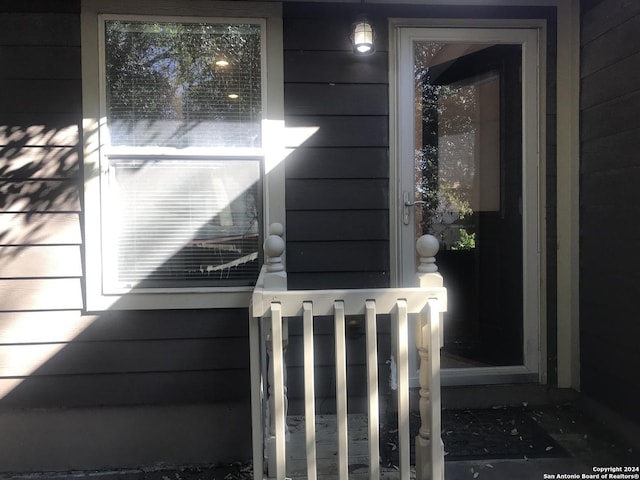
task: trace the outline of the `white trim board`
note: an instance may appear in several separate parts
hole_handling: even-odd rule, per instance
[[[558,387],[579,389],[579,237],[579,194],[578,190],[579,162],[579,0],[540,0],[518,1],[492,0],[447,1],[447,5],[557,6],[557,23],[558,37],[556,67],[557,90],[556,105],[558,120],[555,133],[557,141],[557,236],[558,240],[557,289],[557,303]],[[537,27],[541,29],[540,58],[546,60],[546,32],[540,20],[420,19],[391,19],[389,27],[420,25],[439,27],[447,25],[478,27]],[[540,308],[541,322],[541,382],[547,383],[546,343],[547,333],[546,275],[547,271],[546,264],[547,247],[554,248],[546,245],[546,213],[543,207],[540,212],[540,220],[541,296]],[[398,283],[397,239],[394,230],[398,213],[392,208],[390,214],[392,233],[390,241],[392,270],[391,274],[392,286]],[[539,192],[543,203],[546,198],[546,170],[544,160],[539,167]],[[546,113],[546,83],[541,81],[540,123],[544,128]],[[396,70],[395,59],[390,57],[389,68],[391,93],[397,89],[395,82]],[[442,1],[433,0],[415,1],[408,0],[401,3],[419,3],[425,5],[443,5]],[[390,182],[393,189],[397,188],[398,173],[392,167]],[[542,127],[540,141],[542,146],[540,154],[544,158],[544,148],[546,144],[546,132]],[[396,112],[397,106],[393,93],[390,97],[390,112]],[[395,138],[397,125],[390,121],[390,138]],[[394,35],[390,34],[390,52],[395,51]],[[392,150],[390,164],[395,165],[394,154]],[[371,0],[371,3],[397,3],[392,1],[382,2]],[[541,79],[547,75],[542,71]]]

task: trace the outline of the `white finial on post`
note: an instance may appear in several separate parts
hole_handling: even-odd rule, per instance
[[[269,234],[271,235],[275,235],[281,237],[284,235],[284,227],[281,223],[275,222],[271,224],[270,225],[269,230]]]
[[[432,235],[426,234],[418,238],[416,244],[416,248],[420,261],[417,274],[417,282],[419,287],[443,287],[443,282],[442,276],[438,272],[435,257],[439,250],[439,243],[436,237]]]
[[[270,235],[266,239],[264,243],[264,248],[266,268],[266,274],[264,280],[264,288],[274,290],[286,290],[287,286],[286,272],[282,260],[282,256],[285,250],[285,242],[282,236],[284,233],[284,226],[279,223],[274,223],[270,225],[269,231]]]
[[[421,236],[416,243],[416,249],[420,258],[420,264],[417,270],[421,273],[432,273],[438,270],[437,266],[435,263],[435,256],[439,250],[439,242],[435,236],[427,234]]]

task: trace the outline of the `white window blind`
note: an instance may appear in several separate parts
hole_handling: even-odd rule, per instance
[[[145,160],[111,159],[110,164],[112,201],[106,205],[105,219],[109,217],[118,234],[112,246],[118,259],[116,277],[119,287],[155,288],[178,286],[252,285],[258,273],[259,193],[260,162],[256,160]]]

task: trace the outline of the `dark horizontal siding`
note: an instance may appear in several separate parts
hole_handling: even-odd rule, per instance
[[[7,46],[15,46],[21,48],[28,46],[67,47],[79,48],[80,42],[80,30],[78,26],[78,15],[79,7],[73,7],[73,1],[66,2],[72,9],[67,12],[57,12],[53,10],[49,12],[38,12],[30,13],[26,11],[9,12],[7,7],[10,2],[5,1],[2,6],[3,10],[0,14],[0,23],[4,26],[0,31],[0,45]],[[32,5],[37,2],[21,2],[23,6]],[[55,10],[60,6],[54,6]]]
[[[78,115],[47,114],[29,115],[20,111],[16,113],[6,111],[3,102],[0,120],[0,147],[4,154],[2,160],[3,164],[17,154],[17,149],[24,147],[41,147],[43,152],[49,151],[53,148],[70,147],[79,147],[79,132]],[[77,103],[78,99],[76,98],[71,100]],[[56,161],[56,159],[49,158],[50,161]]]
[[[123,405],[147,405],[233,401],[243,400],[249,397],[249,384],[240,370],[227,370],[218,369],[205,371],[131,373],[76,375],[32,376],[25,378],[0,379],[0,391],[11,391],[2,401],[3,407],[35,408],[104,406]],[[214,427],[211,432],[212,436],[218,435]],[[241,437],[246,432],[240,432]]]
[[[363,338],[365,334],[364,325],[364,317],[358,316],[347,316],[346,334],[348,339],[353,340]],[[329,316],[319,316],[314,318],[314,334],[323,335],[333,335],[334,331],[334,324],[333,317]],[[380,315],[377,317],[376,328],[378,334],[388,335],[391,330],[390,320],[388,315]],[[290,335],[303,335],[303,325],[300,317],[289,320],[288,327]],[[288,358],[290,365],[302,365],[302,357],[300,356],[297,361]],[[360,349],[365,348],[361,345]]]
[[[0,72],[0,79],[26,79],[30,80],[39,79],[49,80],[72,79],[81,79],[80,66],[72,67],[79,64],[80,50],[79,46],[10,46],[4,45],[0,51],[0,62],[4,67]]]
[[[286,201],[287,215],[287,266],[290,286],[294,288],[326,288],[379,286],[387,284],[389,264],[389,227],[388,148],[389,144],[388,57],[386,50],[386,19],[378,17],[374,20],[379,48],[372,56],[358,57],[353,54],[349,38],[351,23],[356,12],[353,5],[320,5],[284,4],[285,119],[288,128],[306,128],[310,135],[287,159]]]
[[[582,180],[581,189],[582,194],[588,199],[590,205],[615,209],[620,205],[637,195],[638,191],[637,187],[640,182],[640,161],[634,165],[626,168],[610,169],[602,172],[585,175]],[[626,208],[622,209],[622,214],[629,214],[637,205],[630,205]]]
[[[0,247],[4,245],[45,245],[68,244],[80,244],[81,240],[80,223],[80,215],[76,213],[14,213],[0,212]]]
[[[75,309],[79,310],[83,308],[81,283],[79,278],[52,278],[31,279],[17,278],[6,280],[0,280],[0,291],[2,291],[2,310],[64,310]],[[16,326],[11,328],[20,328]]]
[[[582,90],[583,94],[581,100],[582,108],[588,109],[600,104],[610,101],[634,89],[640,82],[640,49],[639,51],[607,67],[601,69],[585,77],[582,82]]]
[[[231,401],[246,398],[249,393],[248,369],[247,310],[228,309],[224,310],[109,312],[94,316],[80,316],[75,305],[66,310],[52,311],[52,305],[43,305],[40,311],[0,312],[0,382],[0,389],[7,392],[2,400],[4,406],[48,407],[137,404],[155,404],[182,402]],[[68,299],[61,291],[57,298]]]
[[[81,185],[79,163],[81,111],[80,49],[78,6],[69,1],[67,6],[55,1],[46,6],[41,2],[30,2],[19,11],[4,10],[0,15],[0,59],[3,67],[0,71],[0,292],[0,359],[0,382],[6,385],[19,379],[21,383],[41,366],[38,361],[64,346],[69,338],[59,344],[33,341],[32,336],[44,340],[42,333],[56,328],[56,322],[34,329],[20,321],[24,312],[30,312],[31,317],[47,318],[48,312],[55,312],[57,318],[77,318],[83,305],[81,246],[82,242],[80,197]],[[2,401],[10,403],[11,390],[7,390]]]
[[[286,175],[288,180],[295,179],[323,179],[372,178],[380,178],[384,179],[388,177],[388,149],[384,147],[366,147],[344,148],[337,147],[321,148],[308,148],[303,146],[295,149],[287,158],[287,166]]]
[[[151,341],[176,339],[183,340],[202,338],[224,338],[245,337],[247,333],[246,310],[226,309],[215,310],[215,321],[212,321],[212,310],[191,310],[187,311],[173,310],[141,311],[106,311],[98,315],[79,315],[73,311],[41,312],[0,312],[0,344],[53,343],[65,342],[71,339],[84,342]],[[9,328],[11,324],[19,324],[22,328]]]
[[[620,61],[632,55],[638,51],[637,42],[631,41],[640,27],[640,13],[637,6],[618,17],[618,22],[609,24],[609,29],[600,32],[592,38],[588,39],[583,37],[583,43],[581,59],[581,67],[582,75],[586,76]],[[595,22],[600,23],[601,8],[607,9],[606,3],[610,5],[623,3],[622,0],[601,2],[601,7],[592,10],[586,14],[583,20],[585,25]],[[634,10],[636,14],[629,14]]]
[[[377,42],[376,47],[381,50],[386,50],[388,39],[388,33],[386,29],[388,18],[431,18],[514,19],[538,19],[542,18],[551,19],[555,18],[555,7],[522,6],[460,5],[449,5],[445,1],[440,5],[407,3],[399,4],[389,2],[385,4],[366,4],[364,8],[366,12],[371,19],[375,29]],[[332,2],[287,2],[285,6],[285,14],[288,19],[293,19],[297,22],[311,18],[316,19],[323,24],[328,26],[335,25],[338,30],[334,33],[337,37],[343,32],[346,24],[354,21],[361,9],[360,5],[354,3],[338,5]],[[342,39],[334,40],[329,44],[342,42],[346,49],[351,49],[349,42]]]
[[[227,358],[234,358],[233,364],[228,366],[237,369],[244,369],[248,367],[248,355],[239,355],[246,343],[245,338],[197,339],[174,340],[100,342],[92,343],[75,341],[62,343],[8,345],[0,346],[0,371],[4,377],[16,377],[48,375],[85,375],[119,373],[175,372],[201,370],[214,370],[226,362]]]
[[[73,177],[79,173],[79,148],[71,146],[26,146],[9,140],[5,146],[0,148],[0,178],[7,179],[37,179],[44,178],[57,179]]]
[[[335,391],[336,387],[335,376],[336,372],[334,362],[335,352],[334,322],[332,317],[316,317],[314,321],[314,363],[315,387],[317,394],[317,412],[322,413],[335,413]],[[346,320],[347,390],[350,411],[359,412],[366,411],[366,403],[354,400],[358,398],[367,398],[367,366],[364,319],[360,316],[354,317],[349,316]],[[287,352],[288,395],[290,399],[290,413],[295,414],[303,414],[302,407],[294,400],[303,398],[304,378],[302,336],[302,323],[299,318],[289,319],[289,345]],[[391,355],[390,332],[392,327],[389,315],[382,315],[377,318],[376,327],[377,332],[379,392],[384,395],[388,392],[390,370],[387,363]]]
[[[78,181],[74,179],[68,180],[31,180],[12,180],[6,181],[0,180],[0,209],[6,212],[23,212],[27,211],[50,212],[80,212],[80,195]]]
[[[639,84],[635,84],[632,91],[618,92],[617,96],[608,102],[600,104],[590,108],[586,108],[582,110],[582,138],[585,144],[598,138],[618,134],[621,132],[640,129],[640,117],[636,114],[640,108],[640,90],[636,89]]]
[[[335,115],[331,116],[320,115],[316,116],[286,116],[286,124],[288,128],[310,128],[316,131],[301,145],[305,147],[388,147],[389,143],[388,134],[388,118],[384,116],[358,116],[353,114],[342,116]],[[296,147],[299,145],[286,145],[290,147]]]
[[[364,57],[355,57],[351,51],[341,52],[325,51],[285,50],[284,55],[285,82],[312,83],[355,83],[368,84],[375,83],[382,84],[387,83],[387,75],[388,57],[386,52],[377,52],[370,56]],[[289,32],[285,30],[285,36]]]
[[[82,104],[79,1],[63,0],[5,2],[8,7],[0,15],[0,207],[0,407],[61,407],[231,401],[249,398],[247,322],[246,309],[202,311],[116,311],[84,316],[84,293],[83,234],[81,142]]]
[[[314,346],[315,352],[314,364],[319,367],[329,367],[334,365],[335,351],[335,344],[333,336],[319,336],[315,339]],[[360,341],[362,334],[347,339],[347,352],[348,360],[352,364],[366,365],[366,347],[364,342]],[[288,359],[294,359],[289,361],[289,366],[302,366],[303,351],[302,350],[302,343],[295,343],[288,348],[287,355]],[[380,353],[381,357],[388,359],[390,352],[389,345],[383,343]]]
[[[640,150],[640,129],[618,132],[608,136],[595,139],[583,137],[581,153],[581,168],[584,178],[596,173],[612,171],[634,167],[638,165],[638,156],[637,154]],[[602,160],[606,157],[606,162]]]
[[[319,272],[374,272],[380,270],[385,271],[389,266],[388,243],[384,241],[318,242],[309,241],[291,243],[288,247],[288,272],[292,273]]]
[[[581,7],[584,17],[581,27],[582,44],[585,44],[607,32],[614,29],[624,22],[637,16],[640,12],[640,4],[634,0],[609,1],[597,0],[582,0]]]
[[[348,288],[352,289],[361,288],[377,288],[381,285],[388,285],[390,281],[389,273],[384,271],[356,272],[335,271],[333,272],[296,272],[288,274],[289,284],[294,286],[298,289],[317,289],[319,285],[323,285],[327,288]]]
[[[309,210],[289,211],[287,215],[287,223],[291,225],[287,232],[287,241],[292,242],[309,240],[309,231],[315,231],[314,240],[319,241],[343,241],[388,240],[387,228],[389,224],[388,210],[380,209],[378,210],[345,210],[335,211],[329,216],[322,211]]]
[[[638,350],[632,341],[639,333],[636,318],[637,274],[638,254],[633,245],[640,232],[636,219],[640,216],[635,185],[640,181],[640,164],[637,153],[640,146],[640,121],[637,113],[640,109],[640,4],[624,0],[583,1],[581,65],[581,158],[580,233],[581,279],[580,285],[581,341],[581,390],[636,422],[640,416],[627,391],[640,380],[636,366],[640,361]]]
[[[352,45],[350,40],[352,24],[357,14],[358,7],[354,5],[343,5],[339,6],[324,4],[320,5],[300,4],[289,3],[285,5],[286,10],[285,14],[287,21],[284,42],[284,50],[327,51],[337,51],[342,52],[351,51]],[[383,15],[377,14],[370,18],[375,31],[376,50],[386,52],[388,43],[386,33],[386,19]]]
[[[9,79],[0,81],[0,102],[3,106],[3,111],[5,115],[9,113],[56,113],[75,113],[81,111],[81,81],[76,79],[68,80],[41,80]]]
[[[349,28],[355,13],[352,6],[284,4],[285,117],[287,128],[305,127],[311,135],[288,156],[286,165],[287,267],[290,288],[364,288],[388,284],[389,257],[388,116],[388,89],[386,41],[372,57],[358,58],[351,51]],[[335,382],[333,318],[320,318],[315,321],[315,384],[320,412],[335,412]],[[366,393],[366,363],[361,321],[352,318],[347,327],[347,378],[349,399]],[[291,319],[289,348],[287,354],[289,390],[292,408],[296,414],[296,399],[303,396],[302,340],[299,323]],[[389,356],[389,333],[383,322],[378,322],[381,370]],[[379,377],[382,389],[387,377],[383,372]],[[359,408],[350,399],[350,409]]]
[[[57,246],[45,245],[30,245],[28,246],[8,246],[0,247],[0,278],[4,279],[11,278],[45,278],[53,276],[58,277],[80,277],[82,274],[80,245],[61,245]]]
[[[365,84],[361,85],[328,83],[323,84],[296,83],[285,86],[285,94],[286,102],[285,107],[288,116],[297,115],[346,115],[350,114],[357,115],[388,115],[388,86],[384,84]],[[372,99],[380,99],[384,101],[372,101]]]
[[[368,179],[291,179],[287,181],[287,189],[286,196],[288,205],[294,210],[337,210],[386,209],[388,205],[388,181],[384,179]],[[313,234],[308,237],[313,240]]]

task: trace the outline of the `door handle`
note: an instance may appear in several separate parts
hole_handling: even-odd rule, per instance
[[[403,204],[407,207],[418,205],[422,205],[428,203],[425,201],[417,201],[411,202],[407,201]]]
[[[403,197],[404,202],[403,205],[403,221],[404,225],[410,225],[410,207],[417,205],[423,205],[428,202],[420,200],[410,201],[410,192],[404,192]]]

